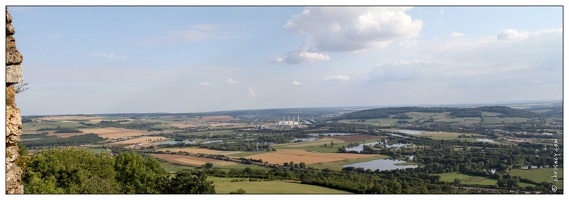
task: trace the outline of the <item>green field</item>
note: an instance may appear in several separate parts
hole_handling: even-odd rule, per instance
[[[370,161],[380,159],[387,159],[392,157],[385,155],[379,155],[372,157],[355,159],[338,161],[334,162],[318,163],[306,165],[309,167],[312,167],[316,169],[326,169],[326,168],[339,171],[343,169],[345,167],[342,165],[352,164],[357,163]]]
[[[492,179],[485,177],[468,175],[459,173],[457,172],[452,172],[454,173],[434,174],[431,175],[438,175],[442,178],[440,178],[441,181],[450,182],[454,182],[454,179],[459,179],[461,182],[461,184],[468,184],[489,185],[494,185],[498,182],[497,181],[496,179]],[[523,187],[528,186],[533,186],[533,184],[531,184],[520,182],[519,185]]]
[[[195,169],[196,167],[184,165],[180,165],[166,162],[164,162],[160,165],[168,172],[173,173],[181,170],[188,169]]]
[[[510,117],[506,118],[492,117],[483,117],[483,124],[495,124],[508,123],[525,122],[529,121],[528,120],[528,118],[516,118]]]
[[[558,182],[556,183],[555,183],[553,178],[552,177],[554,174],[554,169],[552,168],[543,168],[541,169],[524,170],[518,169],[513,169],[510,171],[510,175],[517,176],[521,176],[519,177],[525,178],[538,182],[543,182],[543,181],[555,184],[558,188],[562,189],[563,187],[563,170],[562,168],[558,168],[558,175],[557,173],[558,178]]]
[[[438,175],[442,178],[440,178],[441,181],[450,182],[454,182],[454,179],[459,179],[461,182],[461,184],[469,184],[490,185],[495,185],[497,182],[497,180],[484,177],[468,175],[463,174],[456,172],[452,172],[454,173],[433,174],[431,175]]]
[[[350,194],[349,192],[338,190],[317,186],[310,185],[291,182],[281,181],[270,181],[248,182],[231,182],[232,178],[208,177],[208,180],[212,180],[215,185],[215,189],[217,194],[227,194],[240,188],[246,191],[247,194]]]
[[[214,164],[214,167],[216,167],[222,170],[227,171],[231,170],[232,169],[236,169],[241,170],[247,168],[253,169],[256,170],[269,170],[272,168],[251,164],[252,165],[242,164],[241,165],[237,165],[219,166],[215,166]]]

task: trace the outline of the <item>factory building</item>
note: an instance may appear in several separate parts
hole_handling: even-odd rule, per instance
[[[283,115],[283,120],[278,122],[278,125],[281,126],[298,126],[299,124],[299,115],[298,115],[296,120],[295,122],[294,116],[292,116],[292,120],[291,122],[290,117],[289,115],[288,120],[285,121],[285,117]]]

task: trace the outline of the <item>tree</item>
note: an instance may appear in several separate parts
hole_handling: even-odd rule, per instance
[[[230,194],[246,194],[246,191],[244,189],[240,188],[235,191],[230,192]]]
[[[24,166],[22,166],[23,172],[22,177],[22,181],[24,185],[24,193],[30,194],[39,193],[49,193],[56,194],[63,193],[68,194],[91,193],[118,193],[121,186],[116,182],[115,177],[116,174],[113,168],[113,159],[106,155],[97,155],[86,149],[65,148],[63,149],[51,149],[42,151],[36,155],[26,156],[26,161]]]
[[[214,164],[212,163],[208,163],[210,162],[206,163],[203,165],[205,168],[213,168]]]
[[[207,176],[202,172],[195,171],[189,170],[182,170],[177,172],[173,178],[167,182],[168,187],[163,188],[161,193],[166,194],[216,194],[213,182],[207,180]]]
[[[453,183],[454,183],[455,186],[459,186],[461,184],[461,180],[459,179],[454,179]]]
[[[156,185],[156,179],[161,176],[168,174],[161,166],[157,160],[151,157],[143,157],[142,155],[132,152],[124,152],[115,157],[115,169],[117,173],[117,181],[123,185],[123,193],[132,194],[155,194],[159,192]]]
[[[306,168],[306,164],[304,162],[300,162],[299,165],[300,168]]]

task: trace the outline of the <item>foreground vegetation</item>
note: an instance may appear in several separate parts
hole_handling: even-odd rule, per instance
[[[209,176],[208,180],[212,181],[215,186],[217,194],[228,194],[236,191],[240,189],[244,190],[246,193],[255,194],[349,194],[349,192],[334,189],[330,189],[325,187],[301,184],[297,182],[275,180],[273,181],[251,181],[247,178],[242,179],[232,178],[210,177]]]

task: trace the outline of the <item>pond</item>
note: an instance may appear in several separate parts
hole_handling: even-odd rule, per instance
[[[211,141],[207,141],[200,143],[203,144],[216,143],[223,142],[223,140],[209,140]]]
[[[483,142],[496,143],[494,140],[490,139],[475,139],[478,141]]]
[[[377,142],[373,142],[369,143],[361,144],[357,146],[349,148],[346,148],[347,151],[359,151],[357,152],[363,151],[363,149],[364,145],[369,146],[373,146],[377,144],[383,144],[385,143],[379,141]],[[409,146],[414,146],[413,144],[409,144],[397,143],[395,144],[389,144],[384,146],[387,148],[399,148]],[[386,139],[385,141],[387,141]]]
[[[406,138],[411,138],[407,136],[398,135],[400,134],[386,133],[389,135],[397,137]]]
[[[397,132],[407,134],[411,134],[413,135],[425,133],[431,133],[427,131],[417,130],[413,130],[401,129],[397,129],[399,130],[394,130]]]
[[[159,143],[159,145],[167,145],[180,144],[182,143],[187,144],[193,144],[196,142],[190,141],[167,141]]]
[[[345,167],[354,167],[356,168],[361,167],[365,169],[369,169],[374,170],[379,169],[380,171],[387,170],[400,169],[411,168],[415,168],[419,166],[415,165],[403,165],[399,166],[395,164],[405,163],[405,161],[393,159],[377,159],[379,160],[374,160],[366,162],[357,163],[345,165],[342,166]]]
[[[398,143],[396,144],[386,145],[386,148],[399,148],[409,146],[415,146],[412,144],[408,144]]]
[[[349,148],[346,148],[347,151],[359,151],[357,152],[363,151],[363,149],[364,145],[368,146],[372,146],[376,144],[378,144],[381,142],[372,142],[370,143],[360,144],[357,146]]]
[[[310,133],[312,134],[307,134],[313,137],[326,136],[342,136],[353,135],[357,135],[357,133]]]
[[[319,138],[295,138],[289,142],[301,142],[314,141],[318,139]]]

